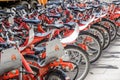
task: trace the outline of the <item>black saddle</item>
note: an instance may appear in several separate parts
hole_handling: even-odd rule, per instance
[[[47,17],[54,18],[61,18],[61,14],[58,14],[54,15],[47,15]]]
[[[0,14],[4,14],[8,15],[9,14],[14,14],[12,12],[8,12],[3,10],[0,10]]]
[[[2,50],[10,47],[11,46],[6,43],[0,43],[0,51],[2,51]]]
[[[93,7],[86,7],[85,9],[89,10],[93,9]]]
[[[112,3],[116,5],[120,5],[120,1],[113,1]]]
[[[16,10],[20,10],[25,9],[25,6],[20,6],[20,5],[16,7]]]
[[[37,24],[41,22],[40,20],[36,19],[29,19],[25,18],[27,19],[23,19],[24,22],[29,23]]]
[[[62,24],[45,24],[46,27],[50,27],[59,29],[65,26]]]
[[[86,9],[84,8],[78,8],[74,9],[74,11],[78,11],[82,13],[86,11]]]
[[[45,51],[47,49],[44,47],[34,47],[35,55],[39,54]]]
[[[99,5],[94,5],[91,7],[95,8],[99,8],[101,6]]]
[[[64,25],[69,27],[72,28],[75,26],[75,22],[67,22],[69,23],[65,23]]]
[[[55,1],[57,2],[54,1],[50,1],[52,2],[47,2],[49,3],[45,4],[49,6],[54,4],[55,5],[61,5],[61,2]]]

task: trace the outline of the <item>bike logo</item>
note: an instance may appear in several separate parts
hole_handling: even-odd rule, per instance
[[[59,46],[57,44],[54,49],[56,50],[54,51],[59,51]]]
[[[15,54],[14,53],[11,57],[12,62],[13,61],[17,59]]]

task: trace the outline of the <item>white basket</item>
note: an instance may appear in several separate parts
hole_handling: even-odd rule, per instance
[[[57,39],[47,42],[46,47],[46,58],[38,64],[40,64],[40,66],[44,66],[55,60],[56,60],[60,58],[64,55],[64,48],[61,43],[59,39]]]
[[[5,74],[3,73],[8,72],[15,69],[19,68],[22,64],[21,60],[21,56],[18,50],[14,47],[12,48],[6,49],[0,52],[0,75]]]

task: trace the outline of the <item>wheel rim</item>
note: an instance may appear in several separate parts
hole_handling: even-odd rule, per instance
[[[68,54],[69,58],[70,61],[74,63],[79,64],[81,56],[80,53],[80,51],[72,49],[65,49],[65,54]]]
[[[78,50],[72,49],[67,49],[64,51],[68,51],[66,52],[71,51],[77,51],[77,53],[79,51],[79,55],[80,55],[79,58],[79,62],[80,60],[79,64],[77,63],[79,67],[79,71],[80,70],[78,74],[79,74],[76,79],[77,80],[77,79],[80,80],[84,78],[88,71],[89,65],[88,57],[87,59],[85,55],[83,52],[81,52]],[[72,73],[67,73],[68,76],[70,76],[70,79],[73,79],[74,76],[72,76],[76,74],[74,72]],[[71,58],[70,60],[72,62],[73,62]],[[73,54],[75,54],[74,52]],[[84,65],[83,63],[84,61]]]
[[[49,75],[51,76],[47,79],[50,80],[61,80],[58,76],[54,75]]]
[[[120,27],[118,27],[117,30],[117,35],[120,36]]]
[[[120,36],[120,26],[118,26],[117,29],[117,35]],[[119,20],[118,18],[116,22],[119,23],[120,23],[120,17]]]
[[[90,32],[99,38],[101,46],[104,47],[105,41],[102,33],[99,31],[93,28],[90,28]]]
[[[101,47],[98,41],[94,38],[88,35],[81,35],[78,37],[77,42],[81,39],[86,45],[87,47],[86,53],[87,51],[90,62],[95,61],[93,60],[97,60],[96,59],[99,55],[100,53],[101,55]],[[85,42],[84,39],[85,40],[86,37],[90,37],[92,40],[92,42],[86,41]],[[80,36],[81,38],[79,39]]]
[[[116,30],[115,26],[111,23],[107,21],[102,21],[101,24],[105,25],[106,28],[107,26],[108,30],[109,28],[111,39],[112,42],[116,36],[117,31]]]
[[[106,29],[108,28],[105,29],[104,27],[95,25],[96,26],[92,26],[97,28],[101,31],[102,31],[104,37],[105,43],[103,49],[107,48],[108,44],[109,46],[110,40],[110,34]]]

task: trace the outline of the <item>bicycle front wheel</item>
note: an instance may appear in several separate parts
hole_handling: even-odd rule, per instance
[[[65,55],[66,53],[69,57],[70,58],[69,61],[74,63],[78,65],[79,69],[78,75],[77,75],[75,80],[84,80],[84,79],[87,75],[89,71],[89,65],[90,67],[89,63],[89,59],[87,55],[87,52],[86,52],[81,48],[77,46],[73,45],[69,45],[65,47]],[[71,79],[75,79],[73,78],[74,76],[72,75],[76,75],[74,74],[78,72],[73,72],[71,73],[69,75],[69,73],[66,75],[70,76]]]

